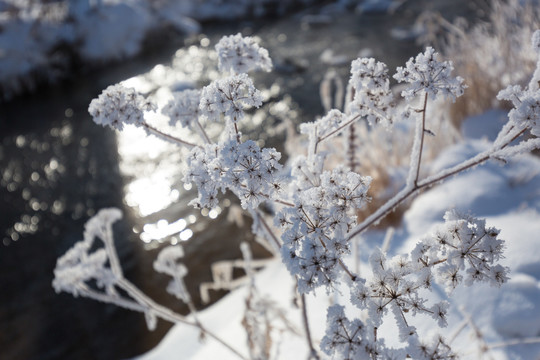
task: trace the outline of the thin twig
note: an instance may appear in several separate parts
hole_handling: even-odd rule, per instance
[[[303,324],[305,332],[306,338],[310,352],[308,359],[314,359],[319,360],[320,358],[318,354],[313,345],[309,324],[307,313],[307,308],[305,294],[301,294],[300,299],[301,297],[302,316],[303,320]]]
[[[171,142],[191,148],[195,147],[199,147],[200,146],[196,144],[179,138],[169,134],[163,132],[157,129],[145,122],[142,124],[148,132],[164,139]]]
[[[414,150],[418,144],[418,148],[419,147],[417,156],[418,156],[416,163],[416,169],[411,168],[410,171],[415,171],[414,181],[413,182],[416,187],[420,174],[420,168],[422,159],[423,147],[424,145],[425,129],[426,111],[427,107],[428,95],[426,91],[424,98],[423,108],[422,109],[421,126],[417,125],[417,128],[419,128],[415,137],[415,140],[413,146]],[[419,141],[419,144],[416,143]]]
[[[503,347],[519,345],[526,344],[536,344],[540,343],[540,337],[534,337],[530,338],[516,339],[490,344],[487,346],[491,349]]]
[[[348,120],[342,123],[339,127],[319,138],[318,137],[315,147],[315,151],[316,149],[318,144],[329,138],[340,131],[348,126],[352,125],[354,122],[360,118],[360,115],[356,115],[354,116]]]
[[[258,216],[259,220],[265,229],[266,232],[270,237],[273,241],[277,247],[277,249],[281,249],[281,243],[273,232],[269,225],[267,223],[260,211],[261,210],[256,210],[256,215]]]
[[[212,143],[207,133],[200,123],[197,117],[195,120],[195,121],[199,130],[207,144],[211,144]]]

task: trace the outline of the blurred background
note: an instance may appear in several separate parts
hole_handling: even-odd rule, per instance
[[[85,222],[101,208],[114,206],[124,210],[124,219],[115,226],[115,238],[126,277],[159,302],[185,314],[188,310],[164,290],[169,279],[153,272],[152,264],[160,245],[182,243],[186,252],[187,285],[198,307],[207,306],[201,302],[198,284],[212,280],[210,265],[216,261],[240,258],[239,242],[250,241],[258,258],[270,255],[251,238],[249,219],[242,216],[233,200],[226,198],[211,212],[192,209],[186,205],[195,195],[194,190],[181,184],[181,153],[174,146],[129,130],[119,133],[94,125],[87,112],[88,104],[107,86],[122,81],[163,105],[170,97],[171,91],[203,86],[218,76],[214,46],[222,36],[239,33],[257,37],[261,46],[267,48],[274,63],[273,73],[255,74],[255,85],[264,92],[265,106],[251,114],[250,124],[242,133],[283,151],[284,138],[300,123],[324,114],[318,88],[330,69],[346,83],[351,60],[365,55],[387,62],[391,72],[427,44],[453,49],[455,55],[463,54],[464,46],[475,47],[474,43],[457,42],[462,33],[484,29],[487,37],[497,33],[495,8],[510,16],[518,1],[456,0],[341,0],[331,1],[311,0],[0,0],[0,359],[123,359],[138,355],[154,347],[172,325],[160,321],[156,330],[149,333],[143,316],[113,306],[54,292],[51,285],[56,259],[81,238]],[[504,61],[515,61],[515,68],[523,69],[520,57],[509,47]],[[458,107],[456,119],[483,110]],[[515,42],[506,24],[498,29],[508,37],[507,42]],[[210,300],[215,301],[226,292],[213,291]],[[490,78],[468,69],[486,83]],[[521,69],[512,75],[519,80]],[[489,46],[500,46],[504,39]]]

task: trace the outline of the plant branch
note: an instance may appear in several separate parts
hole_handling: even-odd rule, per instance
[[[307,313],[307,309],[306,300],[305,294],[301,294],[300,299],[301,297],[302,316],[304,329],[305,331],[306,338],[310,352],[308,359],[312,359],[319,360],[320,358],[318,354],[313,345],[309,324]]]
[[[315,145],[315,153],[317,148],[318,144],[329,138],[335,134],[339,132],[348,126],[352,125],[354,122],[360,118],[360,115],[356,115],[346,121],[341,125],[337,128],[330,132],[324,135],[317,139],[317,141]]]
[[[411,159],[411,167],[409,170],[409,174],[408,181],[410,181],[414,173],[414,177],[412,181],[416,187],[420,174],[420,167],[422,159],[423,147],[424,147],[425,127],[426,113],[428,96],[427,91],[424,96],[424,100],[422,110],[419,111],[423,113],[422,114],[421,120],[417,122],[416,127],[416,132],[413,145],[413,149],[411,155],[412,156],[416,155],[416,159]],[[417,151],[417,155],[413,153]]]
[[[179,145],[187,146],[189,148],[198,147],[200,146],[196,144],[176,137],[169,134],[163,132],[157,129],[145,122],[142,125],[149,133],[157,136],[160,137],[165,140],[175,143]]]
[[[211,144],[212,143],[207,133],[202,126],[197,117],[195,120],[197,127],[202,135],[204,139],[207,144]]]
[[[362,233],[371,226],[377,223],[407,199],[421,189],[430,187],[451,177],[457,174],[484,163],[491,158],[497,158],[497,153],[502,150],[526,131],[526,128],[515,132],[512,136],[508,136],[504,144],[500,146],[489,149],[463,162],[448,169],[443,170],[436,174],[428,177],[416,183],[408,184],[398,193],[379,208],[351,231],[348,237],[349,241],[356,236]]]
[[[265,231],[270,237],[277,247],[277,249],[281,249],[281,244],[279,240],[274,233],[264,218],[264,217],[260,212],[260,210],[256,210],[256,215],[258,216],[259,220],[265,229]]]

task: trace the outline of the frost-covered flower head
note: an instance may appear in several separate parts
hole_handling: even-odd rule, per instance
[[[262,103],[262,97],[260,93],[254,86],[252,81],[247,74],[241,74],[214,81],[210,84],[202,89],[199,108],[202,114],[209,120],[218,120],[221,114],[233,122],[236,122],[243,118],[245,108],[251,106],[259,107]]]
[[[215,47],[218,55],[219,62],[218,66],[220,71],[227,71],[238,74],[260,69],[269,72],[272,68],[272,63],[267,50],[259,46],[253,37],[244,37],[239,33],[235,35],[222,37]]]
[[[388,70],[385,64],[372,58],[361,58],[354,60],[351,64],[351,73],[350,84],[355,91],[353,100],[349,107],[349,111],[354,114],[358,113],[362,116],[367,116],[367,120],[372,124],[377,123],[382,123],[387,126],[391,124],[392,120],[392,111],[395,105],[393,95],[390,89],[390,84],[388,76]]]
[[[125,124],[133,124],[139,126],[144,123],[144,111],[155,111],[156,106],[147,100],[132,88],[127,88],[119,84],[108,86],[97,99],[93,99],[90,104],[88,110],[93,118],[94,122],[103,126],[109,126],[114,129],[122,130]]]
[[[210,144],[200,148],[194,148],[187,159],[188,169],[184,177],[184,182],[196,184],[198,191],[198,197],[189,203],[197,207],[212,208],[218,205],[218,191],[229,189],[235,193],[241,201],[242,207],[254,209],[263,201],[274,197],[282,189],[281,178],[278,174],[282,167],[279,161],[281,154],[272,148],[260,149],[255,142],[250,140],[240,143],[233,139],[229,139],[217,145]]]
[[[200,91],[193,89],[189,89],[173,94],[174,98],[168,102],[166,106],[162,110],[163,114],[169,117],[171,125],[179,121],[183,127],[189,128],[193,122],[199,117]]]
[[[402,91],[401,95],[408,100],[412,100],[417,94],[426,92],[432,100],[440,95],[451,98],[453,101],[463,94],[465,86],[461,77],[452,77],[453,66],[450,61],[438,61],[438,55],[432,47],[428,47],[425,52],[417,55],[415,59],[411,58],[407,62],[405,67],[398,67],[397,72],[393,77],[400,82],[406,82],[410,84],[406,90]]]
[[[101,210],[85,224],[84,239],[78,242],[65,254],[57,260],[57,264],[54,272],[55,277],[53,281],[53,286],[57,292],[63,291],[71,293],[76,297],[82,291],[87,290],[87,282],[94,280],[98,287],[104,287],[109,294],[115,294],[114,285],[117,279],[111,269],[107,266],[108,256],[106,249],[108,242],[113,242],[111,228],[112,224],[121,218],[122,214],[120,210],[115,208]],[[97,237],[105,244],[105,248],[101,247],[94,251],[94,242]]]
[[[358,319],[351,321],[346,318],[344,311],[344,307],[340,305],[334,305],[328,308],[327,317],[327,327],[326,334],[321,341],[321,348],[326,354],[336,358],[347,360],[358,359],[372,359],[377,357],[381,352],[383,343],[379,338],[378,342],[374,337],[374,331],[368,331],[368,327],[364,323]]]
[[[529,89],[523,90],[518,84],[513,86],[510,86],[499,92],[496,99],[503,100],[507,100],[513,103],[514,107],[508,114],[510,121],[519,128],[529,128],[532,134],[536,136],[540,136],[540,89],[534,91]]]
[[[339,282],[341,268],[338,266],[344,254],[351,252],[346,238],[346,234],[356,222],[355,209],[361,208],[368,200],[367,192],[371,182],[371,178],[361,176],[344,168],[338,168],[331,171],[324,171],[320,176],[320,185],[310,187],[305,184],[292,185],[302,190],[295,194],[295,207],[284,208],[275,219],[276,225],[281,226],[284,230],[282,237],[283,243],[281,251],[283,261],[292,275],[296,276],[298,280],[298,289],[300,293],[307,293],[323,285],[330,288]],[[298,171],[304,172],[301,165]],[[306,182],[310,182],[310,178],[306,178]]]

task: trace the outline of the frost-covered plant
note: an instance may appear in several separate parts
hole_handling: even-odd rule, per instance
[[[444,285],[448,293],[461,284],[470,286],[482,281],[497,286],[507,281],[508,269],[497,263],[503,255],[504,241],[498,238],[499,230],[486,226],[486,222],[452,210],[446,213],[444,225],[420,240],[412,252],[391,257],[376,248],[370,256],[371,272],[368,276],[357,274],[346,265],[352,240],[385,217],[396,207],[422,190],[491,159],[504,160],[517,154],[540,148],[540,138],[524,139],[526,133],[538,134],[540,121],[539,88],[536,75],[526,89],[511,87],[501,92],[500,98],[511,100],[515,107],[509,114],[509,120],[491,147],[467,160],[428,176],[420,173],[428,119],[426,111],[429,102],[442,98],[454,100],[463,94],[463,80],[452,75],[452,63],[441,60],[432,48],[409,60],[404,68],[397,68],[396,80],[406,84],[402,94],[407,106],[400,106],[390,91],[386,65],[371,59],[357,59],[353,63],[349,85],[354,94],[344,111],[333,109],[318,121],[301,125],[301,130],[308,138],[307,154],[293,156],[286,168],[279,163],[280,155],[275,149],[261,148],[252,140],[243,139],[238,124],[248,107],[261,105],[261,97],[245,71],[257,68],[266,70],[270,63],[266,53],[253,43],[253,39],[236,36],[223,39],[218,45],[222,68],[234,75],[215,80],[199,92],[189,91],[178,94],[162,112],[202,136],[201,143],[189,142],[161,132],[147,124],[141,108],[154,108],[147,101],[125,88],[113,88],[91,103],[90,110],[96,122],[123,129],[119,121],[132,122],[133,113],[137,124],[151,133],[188,148],[184,181],[196,184],[199,195],[190,204],[211,209],[219,204],[219,192],[230,190],[253,217],[253,233],[271,244],[295,280],[301,299],[304,327],[311,358],[320,358],[311,338],[304,296],[323,287],[330,293],[347,287],[351,302],[358,314],[350,320],[343,306],[335,304],[328,309],[326,334],[321,343],[321,350],[329,356],[347,359],[453,359],[457,357],[447,341],[439,336],[428,342],[411,323],[410,319],[418,314],[429,315],[438,326],[444,327],[450,303],[444,300],[432,304],[426,295],[437,282]],[[209,334],[241,358],[249,358],[212,334],[194,317],[194,322],[163,308],[141,293],[122,277],[111,236],[111,223],[119,217],[117,210],[106,210],[90,220],[84,240],[58,260],[54,289],[110,302],[145,313],[151,328],[157,317],[194,326]],[[320,145],[362,120],[389,125],[398,121],[415,121],[415,133],[405,187],[358,224],[355,213],[368,202],[371,179],[340,165],[331,168]],[[269,325],[258,321],[256,313],[262,314],[270,309],[251,286],[244,326],[249,329],[250,359],[268,358],[268,339],[260,334]],[[168,290],[189,304],[190,298],[181,282],[186,270],[177,260],[183,255],[178,247],[162,249],[154,268],[173,277]],[[387,314],[391,314],[398,329],[400,348],[390,348],[378,333],[380,326],[389,320]],[[209,137],[202,126],[207,122],[221,122],[225,129],[216,139]],[[275,228],[267,220],[268,216],[258,209],[264,202],[272,210]],[[91,252],[95,235],[104,240],[105,248]],[[533,38],[533,47],[538,48],[539,30]],[[129,299],[115,291],[116,286],[128,294]],[[367,318],[359,319],[367,311]]]
[[[234,73],[246,73],[252,70],[260,69],[266,71],[271,71],[272,67],[272,63],[267,50],[259,46],[255,39],[251,38],[244,38],[239,32],[238,34],[224,37],[217,43],[216,48],[219,62],[218,65],[219,70],[226,72],[231,71]]]
[[[132,124],[138,126],[142,126],[144,122],[144,111],[153,111],[157,108],[153,104],[147,101],[132,88],[126,88],[118,84],[107,87],[99,96],[90,103],[88,111],[96,123],[104,126],[108,126],[114,129],[121,130],[123,129],[124,124]]]

